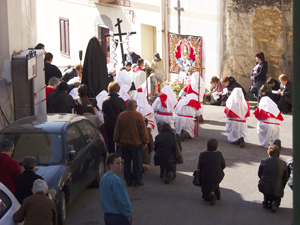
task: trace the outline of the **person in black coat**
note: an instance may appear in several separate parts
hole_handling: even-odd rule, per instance
[[[34,171],[37,164],[37,162],[35,158],[31,156],[25,156],[23,160],[22,165],[25,169],[23,173],[16,176],[15,180],[16,190],[15,195],[20,204],[22,204],[23,200],[28,197],[32,195],[33,195],[32,190],[33,182],[38,179],[40,179],[44,180],[41,176],[37,175]]]
[[[137,54],[131,49],[128,51],[130,51],[129,54],[130,54],[129,58],[130,56],[129,62],[133,64],[136,64],[138,59],[142,58],[141,57],[141,56]],[[124,61],[127,61],[127,54],[124,54],[123,57]]]
[[[239,87],[242,89],[244,96],[245,100],[246,98],[246,92],[242,86],[238,83],[236,81],[234,77],[230,76],[231,77],[226,76],[224,77],[223,77],[222,81],[225,85],[228,91],[227,96],[226,95],[224,99],[221,100],[225,102],[226,102],[226,101],[233,90],[234,88]]]
[[[176,135],[174,131],[173,132],[169,123],[163,122],[161,125],[160,130],[161,128],[161,133],[156,136],[155,139],[154,149],[155,153],[154,159],[154,163],[156,166],[160,165],[160,178],[164,178],[165,176],[165,183],[167,184],[169,183],[176,178],[176,170],[177,162],[175,156],[175,148],[176,140],[179,145],[181,149],[181,143],[179,143],[179,139],[174,135]]]
[[[288,171],[287,164],[283,160],[279,159],[280,151],[277,145],[271,145],[268,149],[269,158],[263,159],[259,167],[258,174],[259,178],[260,178],[258,186],[259,191],[264,194],[264,200],[262,203],[265,209],[271,208],[271,210],[274,214],[276,212],[280,204],[282,198],[284,194],[284,189],[286,184],[288,180]]]
[[[67,95],[68,87],[68,86],[66,82],[62,82],[58,85],[57,89],[50,93],[49,94],[47,100],[47,113],[72,113],[72,108],[76,107],[75,106],[75,103],[72,97],[68,94]]]
[[[273,78],[271,77],[270,76],[267,80],[267,83],[269,87],[270,87],[272,91],[278,91],[280,88],[280,82],[279,82]],[[272,92],[272,99],[275,103],[279,104],[278,103],[280,100],[281,96],[277,94],[273,94]]]
[[[117,120],[120,113],[128,109],[127,108],[125,101],[117,94],[120,88],[119,84],[116,81],[109,83],[108,88],[108,93],[109,93],[105,100],[103,102],[102,106],[102,110],[104,118],[104,125],[106,130],[108,143],[108,147],[109,153],[114,153],[115,151],[115,144],[113,140],[114,132]]]
[[[257,91],[255,94],[254,92],[254,96],[257,100],[258,96],[258,93],[257,93],[261,87],[265,82],[266,80],[266,76],[268,68],[268,65],[267,61],[265,61],[264,53],[262,52],[257,52],[255,56],[256,58],[256,65],[255,65],[251,74],[251,79],[253,82],[253,86],[256,87]]]
[[[273,100],[275,102],[273,99],[273,97],[271,92],[272,91],[268,90],[268,88],[264,85],[263,84],[259,91],[258,97],[257,108],[259,104],[259,103],[261,99],[261,98],[266,96]]]
[[[53,60],[53,55],[49,52],[47,53],[46,53],[44,61],[45,67],[44,69],[45,73],[45,83],[47,87],[48,83],[48,82],[51,77],[56,77],[60,79],[62,78],[62,74],[60,70],[59,70],[57,66],[51,64]]]
[[[292,111],[292,83],[288,81],[288,79],[287,75],[283,74],[279,76],[280,83],[281,81],[283,88],[283,90],[278,90],[278,95],[281,95],[281,99],[279,103],[278,102],[278,107],[283,114],[284,114],[288,113]]]
[[[221,152],[217,151],[218,143],[216,139],[209,139],[207,143],[207,149],[205,152],[201,152],[199,157],[198,166],[199,171],[200,169],[201,176],[200,180],[202,193],[202,198],[207,201],[209,201],[211,205],[215,205],[216,199],[220,200],[221,196],[219,185],[225,175],[223,171],[226,166],[226,164]],[[214,192],[214,194],[211,193]]]
[[[293,190],[293,158],[289,158],[291,159],[288,159],[286,163],[287,163],[289,178],[288,183],[289,187]]]

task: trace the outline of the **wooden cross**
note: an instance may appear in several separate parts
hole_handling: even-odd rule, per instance
[[[180,5],[180,0],[178,0],[177,3],[177,7],[174,7],[174,8],[178,13],[178,34],[182,33],[181,32],[180,21],[180,12],[185,10],[183,9],[185,8],[181,8]]]
[[[116,34],[112,34],[115,36],[119,36],[119,37],[121,52],[122,56],[121,54],[123,66],[125,66],[125,62],[126,60],[124,58],[124,52],[123,48],[122,35],[126,35],[129,33],[121,33],[121,28],[120,23],[121,25],[122,19],[121,21],[118,17],[117,20],[117,24],[114,25],[115,27],[118,26],[118,33]],[[131,32],[128,34],[136,34],[136,32]],[[104,37],[110,36],[109,34],[103,36],[106,36]]]

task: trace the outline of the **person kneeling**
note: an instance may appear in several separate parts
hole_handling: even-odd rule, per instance
[[[160,165],[160,176],[161,178],[166,177],[165,180],[166,185],[176,178],[176,171],[177,161],[175,157],[176,140],[180,147],[180,143],[179,145],[178,140],[175,133],[172,130],[170,124],[163,122],[161,125],[161,133],[155,137],[155,145],[154,149],[155,153],[154,159],[154,163],[156,166]]]
[[[259,191],[264,194],[264,200],[262,203],[265,209],[271,208],[272,213],[276,212],[280,204],[282,198],[284,194],[284,189],[286,184],[288,180],[288,169],[286,164],[283,160],[279,159],[280,153],[279,147],[275,145],[271,145],[267,151],[270,158],[263,159],[259,167],[258,174],[259,178],[260,178],[258,186]]]
[[[215,205],[216,199],[220,200],[221,196],[219,185],[225,175],[223,171],[226,166],[225,161],[221,152],[217,151],[218,143],[217,139],[209,139],[207,143],[207,150],[200,153],[198,164],[198,169],[200,170],[201,176],[200,181],[201,185],[202,197],[205,201],[209,201],[211,205]],[[214,194],[211,193],[214,192]]]

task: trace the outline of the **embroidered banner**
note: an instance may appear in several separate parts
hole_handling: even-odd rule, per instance
[[[202,67],[202,37],[197,36],[183,35],[171,33],[168,33],[169,45],[169,72],[174,73],[178,73],[182,70],[193,72],[199,71],[199,67]],[[200,74],[202,77],[202,69],[200,69]]]

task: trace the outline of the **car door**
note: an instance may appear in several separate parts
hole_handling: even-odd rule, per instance
[[[76,124],[72,124],[67,127],[66,133],[66,145],[67,143],[66,150],[67,156],[66,156],[69,169],[70,173],[67,186],[68,184],[70,191],[70,197],[72,201],[87,185],[88,181],[89,162],[88,157],[88,153],[86,150],[86,143],[84,139],[80,130]],[[72,150],[76,151],[76,155],[73,161],[70,160],[70,153]]]
[[[98,170],[100,155],[100,145],[99,147],[100,141],[94,128],[87,120],[83,120],[77,123],[77,124],[80,129],[82,133],[87,146],[86,147],[87,157],[89,161],[88,174],[88,178],[89,182],[91,182],[95,179],[97,172],[98,174]]]

